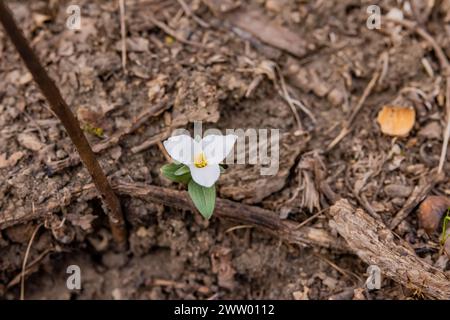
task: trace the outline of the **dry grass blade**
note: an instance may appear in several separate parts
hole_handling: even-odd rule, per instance
[[[28,244],[27,247],[22,265],[21,278],[21,279],[20,300],[24,300],[25,290],[25,272],[28,258],[31,247],[32,244],[37,233],[42,225],[42,223],[38,225],[37,225],[32,234]]]

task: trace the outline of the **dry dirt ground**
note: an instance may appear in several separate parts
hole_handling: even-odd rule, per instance
[[[126,29],[126,71],[122,65],[122,46],[119,1],[76,1],[81,8],[81,30],[66,29],[68,1],[43,1],[7,1],[17,21],[83,127],[108,176],[112,179],[180,190],[184,188],[161,177],[159,169],[166,161],[159,144],[176,128],[192,129],[194,121],[202,121],[206,128],[280,128],[280,167],[276,176],[261,176],[258,168],[251,165],[231,165],[218,183],[218,197],[269,209],[277,217],[329,232],[337,241],[340,237],[330,221],[329,208],[332,203],[319,185],[323,179],[337,196],[348,199],[353,205],[364,208],[387,225],[439,161],[445,117],[445,80],[431,45],[409,29],[383,20],[380,30],[366,28],[367,6],[376,3],[384,15],[394,7],[402,10],[406,19],[416,21],[427,30],[450,57],[450,1],[387,1],[221,0],[127,0],[125,13]],[[0,299],[18,299],[20,294],[20,274],[28,244],[34,232],[25,270],[25,299],[406,299],[423,297],[421,292],[384,277],[381,290],[368,292],[364,284],[368,265],[353,253],[314,245],[299,246],[251,225],[215,218],[205,221],[199,214],[124,195],[120,196],[129,230],[129,249],[124,253],[115,248],[99,199],[82,192],[91,182],[60,122],[55,118],[8,38],[1,28],[0,32]],[[429,237],[419,228],[415,209],[395,229],[395,235],[409,243],[419,257],[448,275],[448,259],[439,249],[438,237]],[[409,105],[416,109],[416,125],[406,138],[393,138],[382,134],[375,118],[385,104]],[[333,148],[327,148],[350,117],[375,73],[381,73],[347,133]],[[82,273],[82,290],[67,290],[67,266],[78,265]],[[446,178],[433,187],[429,194],[450,195],[450,182]],[[289,107],[290,98],[299,102]],[[444,172],[450,168],[447,156]]]

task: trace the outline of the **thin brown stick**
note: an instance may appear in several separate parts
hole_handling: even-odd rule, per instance
[[[36,235],[40,228],[43,224],[41,223],[37,225],[32,234],[28,244],[27,247],[22,265],[21,278],[21,279],[20,300],[24,300],[25,290],[25,271],[28,258],[31,247],[32,244]]]
[[[252,225],[263,229],[270,233],[280,237],[290,243],[294,243],[304,246],[319,246],[338,250],[345,251],[345,246],[338,240],[325,230],[311,227],[306,227],[298,228],[298,223],[292,221],[280,219],[279,215],[269,210],[229,200],[217,198],[216,203],[216,207],[214,213],[216,217],[233,221],[241,224]],[[141,199],[145,201],[154,202],[181,209],[189,209],[195,213],[196,210],[189,197],[187,192],[174,190],[155,186],[133,183],[120,182],[114,186],[119,193]]]
[[[23,34],[16,24],[12,14],[6,5],[3,0],[0,0],[0,21],[34,79],[38,85],[53,111],[58,117],[64,126],[69,136],[76,147],[82,160],[90,174],[105,205],[105,209],[108,213],[109,218],[114,239],[122,247],[126,242],[126,230],[119,200],[114,193],[88,142],[81,129],[77,120],[61,95],[60,91],[50,77],[29,45]]]
[[[450,76],[446,76],[446,110],[447,120],[446,127],[443,133],[443,143],[441,151],[440,159],[438,169],[438,173],[442,173],[443,171],[444,166],[447,154],[448,147],[450,135]],[[447,71],[450,72],[450,70]]]
[[[121,35],[122,58],[122,67],[124,72],[126,72],[127,53],[126,50],[126,34],[125,13],[125,0],[119,0],[120,21]]]
[[[53,252],[56,250],[52,247],[43,251],[42,253],[27,265],[25,270],[21,270],[21,272],[16,275],[11,281],[9,281],[6,287],[8,289],[20,283],[23,276],[26,276],[32,272],[33,268],[34,267],[40,263],[48,254]]]
[[[445,177],[444,173],[438,173],[434,170],[428,177],[417,186],[416,186],[411,194],[408,198],[404,205],[393,218],[390,224],[390,229],[395,229],[426,197],[431,191],[434,187],[437,184],[444,181]]]
[[[171,133],[169,129],[167,128],[165,129],[164,129],[159,133],[153,136],[139,145],[135,146],[130,149],[133,154],[138,153],[156,144],[169,137]]]

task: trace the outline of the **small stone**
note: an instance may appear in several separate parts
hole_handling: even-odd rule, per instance
[[[404,198],[408,197],[411,193],[412,191],[412,187],[398,184],[390,184],[386,186],[385,185],[384,191],[386,195],[392,198],[398,197],[399,198]]]
[[[329,102],[335,107],[337,107],[341,105],[343,103],[344,99],[344,95],[340,89],[334,88],[329,92],[327,97]]]

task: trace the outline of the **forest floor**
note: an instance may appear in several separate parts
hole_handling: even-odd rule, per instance
[[[192,130],[194,121],[202,121],[204,128],[233,129],[280,129],[280,166],[276,175],[262,176],[258,165],[230,165],[217,183],[218,197],[234,201],[237,211],[231,220],[218,213],[208,221],[187,207],[183,210],[162,202],[147,200],[123,189],[119,193],[127,223],[129,248],[122,252],[115,247],[102,207],[92,188],[92,183],[62,125],[53,114],[6,34],[0,29],[0,298],[18,299],[21,291],[20,274],[25,271],[24,294],[26,299],[402,299],[439,296],[423,292],[394,274],[399,271],[382,269],[381,290],[366,290],[367,268],[372,257],[360,253],[348,240],[330,210],[336,199],[346,199],[386,227],[425,264],[450,278],[448,258],[439,248],[439,235],[428,236],[419,225],[416,207],[424,195],[450,196],[450,180],[433,178],[440,159],[445,123],[445,77],[433,47],[412,29],[383,19],[379,30],[367,28],[367,7],[377,1],[227,0],[127,0],[125,8],[126,37],[122,39],[119,1],[76,1],[81,8],[81,30],[72,30],[66,27],[68,1],[7,1],[15,18],[80,122],[108,177],[119,185],[156,186],[178,191],[186,188],[161,177],[160,168],[167,162],[161,144],[177,127]],[[377,2],[382,14],[403,12],[403,16],[428,31],[446,55],[450,56],[450,1],[385,1]],[[384,105],[412,106],[416,114],[414,126],[406,137],[391,137],[382,133],[376,117]],[[240,204],[272,213],[276,226],[294,226],[288,235],[239,217]],[[71,264],[80,266],[82,290],[68,290],[66,270]],[[122,60],[122,40],[126,43],[126,66]],[[442,172],[449,172],[448,152]],[[343,128],[348,130],[343,138],[336,140]],[[403,207],[408,213],[394,220]],[[306,237],[292,242],[293,234]],[[27,266],[22,268],[28,245]]]

